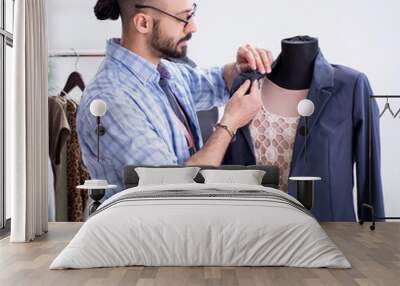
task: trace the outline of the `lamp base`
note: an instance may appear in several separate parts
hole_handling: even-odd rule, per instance
[[[314,194],[315,186],[314,181],[297,181],[297,197],[300,202],[308,209],[310,210],[313,206],[314,202]]]
[[[96,135],[97,133],[100,137],[101,136],[105,135],[106,131],[106,130],[102,125],[98,125],[98,127],[96,129]]]
[[[90,215],[96,211],[97,209],[101,204],[100,200],[104,197],[105,193],[105,189],[91,189],[89,195],[90,197],[93,201],[89,208],[89,215]]]
[[[299,134],[304,137],[308,135],[308,130],[307,126],[301,126],[299,129]]]
[[[297,198],[304,206],[306,208],[309,210],[313,208],[314,202],[315,181],[318,181],[322,179],[319,177],[290,177],[289,179],[293,181],[296,181],[297,185]]]

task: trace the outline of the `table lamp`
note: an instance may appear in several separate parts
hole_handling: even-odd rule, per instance
[[[95,212],[98,207],[100,206],[102,198],[104,197],[106,189],[116,188],[117,186],[108,184],[107,180],[92,179],[90,180],[86,180],[84,185],[77,186],[78,189],[88,190],[90,197],[93,201],[89,208],[89,215]],[[90,107],[90,111],[92,115],[96,117],[96,122],[97,126],[95,131],[97,136],[97,161],[100,162],[100,136],[102,136],[106,133],[106,129],[101,125],[101,117],[104,116],[107,110],[107,105],[102,99],[96,99],[91,102]]]
[[[305,124],[303,128],[302,126],[301,133],[305,138],[305,160],[307,164],[307,140],[309,132],[309,118],[314,112],[315,108],[314,104],[311,100],[307,99],[304,99],[299,102],[298,107],[298,111],[299,115],[304,117],[304,120]]]
[[[106,133],[106,129],[102,126],[101,125],[101,117],[104,116],[107,110],[107,106],[105,102],[100,99],[96,99],[91,102],[90,107],[90,111],[92,115],[96,117],[97,126],[95,132],[96,130],[97,140],[97,161],[99,161],[100,154],[100,136],[102,136]]]
[[[322,179],[319,177],[314,177],[304,176],[302,177],[290,177],[289,179],[297,182],[297,199],[308,209],[312,209],[314,202],[314,198],[315,182]],[[305,125],[300,129],[300,133],[305,139],[305,161],[307,165],[307,140],[309,133],[309,117],[314,113],[315,107],[312,101],[308,99],[304,99],[299,102],[298,107],[298,111],[299,115],[304,117]]]

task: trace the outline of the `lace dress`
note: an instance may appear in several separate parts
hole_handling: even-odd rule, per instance
[[[308,90],[288,90],[278,86],[267,79],[264,80],[262,91],[262,95],[264,106],[250,124],[250,130],[253,141],[257,165],[269,165],[278,166],[280,172],[279,189],[285,192],[288,192],[288,176],[289,176],[294,144],[298,123],[300,118],[297,112],[297,105],[302,99],[307,98]]]
[[[283,191],[287,192],[288,188],[288,178],[292,156],[295,137],[299,117],[286,117],[274,114],[263,108],[252,122],[250,126],[251,135],[253,139],[257,165],[269,165],[278,166],[280,171],[279,189]]]

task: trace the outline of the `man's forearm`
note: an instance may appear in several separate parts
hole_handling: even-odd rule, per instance
[[[223,159],[226,151],[231,141],[231,135],[227,131],[222,128],[217,128],[207,141],[201,150],[200,150],[185,162],[185,165],[210,165],[217,166],[221,165]]]
[[[228,131],[221,128],[217,128],[207,141],[202,149],[200,150],[185,162],[185,165],[208,165],[219,166],[222,162],[226,151],[232,139],[232,138]],[[228,89],[231,89],[232,84],[234,79],[239,73],[236,67],[236,63],[232,63],[224,66],[224,77],[225,83]],[[231,122],[224,122],[224,124],[235,130],[234,126],[236,125]]]
[[[219,166],[222,162],[226,151],[232,139],[230,134],[222,128],[217,128],[209,138],[204,145],[202,149],[197,152],[185,162],[185,165],[208,165]],[[238,74],[235,67],[235,63],[231,63],[224,66],[224,77],[225,83],[228,89],[230,89],[232,85],[234,77]]]

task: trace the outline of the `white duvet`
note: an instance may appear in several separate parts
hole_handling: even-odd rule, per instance
[[[261,186],[230,184],[195,184],[188,184],[136,187],[120,192],[103,203],[96,214],[89,218],[72,240],[50,265],[50,269],[106,267],[137,265],[152,266],[277,266],[351,268],[350,264],[314,218],[299,206],[299,202],[290,196],[278,190]],[[216,196],[183,196],[147,198],[129,198],[143,192],[166,192],[176,190],[202,193],[215,192],[230,192],[249,191],[249,195],[220,197]],[[251,190],[266,192],[270,199],[251,197]]]

